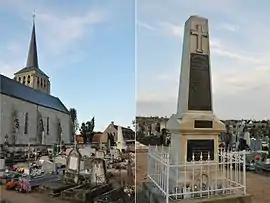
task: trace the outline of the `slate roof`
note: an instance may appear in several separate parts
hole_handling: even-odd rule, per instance
[[[40,74],[46,76],[48,79],[48,77],[43,71],[39,69],[38,59],[37,46],[36,35],[35,28],[35,24],[33,21],[33,25],[31,37],[30,41],[28,54],[27,61],[25,68],[22,69],[15,73],[15,75],[20,73],[29,72],[33,70],[35,70]]]
[[[48,74],[46,74],[40,69],[33,66],[34,67],[26,67],[20,70],[13,75],[16,75],[22,73],[24,73],[29,72],[34,70],[38,72],[39,74],[43,75],[48,78],[50,78],[46,75]]]
[[[8,96],[12,97],[29,102],[34,104],[52,109],[58,111],[68,114],[70,114],[68,110],[60,100],[59,98],[50,95],[39,91],[22,84],[5,76],[0,74],[0,93]]]

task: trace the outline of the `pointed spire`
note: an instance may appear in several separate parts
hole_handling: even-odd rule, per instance
[[[33,25],[31,39],[29,47],[29,49],[27,61],[26,67],[32,67],[39,68],[38,64],[37,47],[36,39],[35,26],[35,13],[34,11],[33,18]]]

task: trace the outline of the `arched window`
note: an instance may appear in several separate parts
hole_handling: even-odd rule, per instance
[[[18,77],[18,81],[21,82],[21,77]]]
[[[43,87],[43,80],[44,79],[40,78],[40,86]]]
[[[24,76],[23,76],[23,83],[24,85],[26,81],[26,77]]]
[[[40,83],[39,78],[38,76],[37,78],[37,85],[38,87]]]
[[[30,75],[28,75],[27,79],[27,83],[30,84]]]
[[[46,126],[47,131],[46,129],[47,132],[47,135],[49,135],[49,122],[50,120],[48,116],[47,119],[47,123],[46,121],[47,127]]]
[[[44,88],[46,88],[46,80],[44,80]]]
[[[25,113],[25,120],[24,133],[26,136],[28,133],[28,113]]]

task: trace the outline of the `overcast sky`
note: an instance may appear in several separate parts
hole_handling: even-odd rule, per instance
[[[202,1],[192,0],[167,0],[166,3],[162,0],[137,0],[138,22],[137,43],[137,115],[144,116],[169,116],[176,112],[176,108],[180,70],[183,30],[184,22],[188,19],[190,15],[199,15],[209,19],[211,51],[211,61],[213,88],[214,110],[217,115],[222,119],[241,118],[254,118],[259,119],[270,118],[270,42],[269,38],[270,34],[270,2],[262,1],[259,5],[256,1],[248,0],[222,0],[218,1],[214,0],[206,0]]]

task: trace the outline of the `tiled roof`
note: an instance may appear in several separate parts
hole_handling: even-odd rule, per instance
[[[102,139],[103,133],[95,133],[92,140],[93,143],[100,143],[98,142],[102,141]]]

